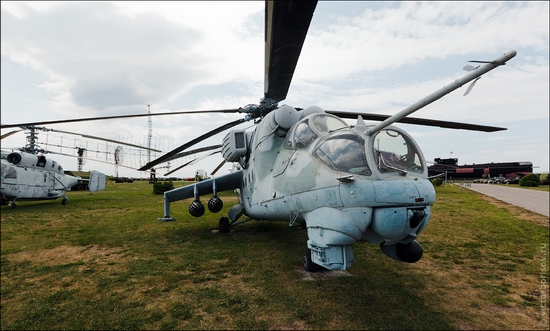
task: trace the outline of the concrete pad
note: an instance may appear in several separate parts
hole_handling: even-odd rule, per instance
[[[300,274],[302,280],[313,281],[326,279],[334,277],[347,276],[353,276],[349,271],[345,270],[329,270],[323,269],[316,272],[309,272],[305,271],[301,265],[299,266],[295,266],[296,271]]]

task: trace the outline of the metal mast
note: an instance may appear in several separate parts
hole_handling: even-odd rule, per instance
[[[152,117],[150,116],[148,116],[148,136],[147,145],[149,149],[147,152],[147,161],[148,163],[151,162],[151,154],[150,147],[151,149],[152,131]],[[148,114],[150,114],[150,104],[148,104]]]

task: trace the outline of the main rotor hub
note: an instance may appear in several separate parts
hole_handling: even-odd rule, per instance
[[[253,104],[249,104],[242,108],[240,112],[249,114],[245,117],[245,121],[253,120],[257,123],[266,115],[278,107],[278,103],[274,100],[270,98],[262,98],[259,105]]]

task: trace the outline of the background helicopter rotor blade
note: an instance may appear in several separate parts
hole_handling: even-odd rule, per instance
[[[445,128],[470,130],[474,131],[491,132],[506,130],[506,128],[473,124],[457,122],[436,120],[411,117],[405,117],[397,121],[400,123],[412,124]],[[366,120],[382,121],[390,117],[390,115],[377,114],[369,113],[351,112],[327,110],[325,112],[344,118],[353,119],[357,119],[358,115],[360,115]]]
[[[102,120],[125,118],[132,118],[152,116],[160,116],[175,115],[188,114],[211,113],[238,113],[242,111],[241,107],[234,109],[208,110],[187,111],[173,112],[154,113],[136,114],[118,115],[110,116],[94,117],[71,119],[57,120],[34,122],[25,123],[9,124],[1,124],[0,128],[7,128],[27,126],[43,125],[47,125],[65,123],[69,123],[89,121]]]
[[[9,132],[3,135],[1,135],[0,139],[3,139],[12,135],[21,131],[24,131],[22,130],[16,130]]]
[[[265,34],[265,61],[264,84],[264,98],[278,102],[286,98],[294,71],[317,3],[317,1],[266,1]]]
[[[82,156],[84,157],[80,157],[80,158],[97,162],[113,165],[130,169],[135,170],[139,170],[136,168],[120,164],[118,164],[110,162],[88,157]],[[49,151],[46,153],[51,154],[60,155],[75,158],[79,158],[79,156],[63,153],[59,152]],[[150,171],[146,170],[144,170],[148,172]]]
[[[87,138],[101,140],[114,143],[119,144],[125,145],[137,148],[142,149],[148,150],[156,152],[163,152],[160,150],[154,149],[138,145],[128,143],[110,139],[84,134],[67,131],[62,130],[46,129],[44,130],[54,132],[69,134],[83,136],[81,137]]]
[[[243,123],[247,120],[243,119],[240,119],[223,125],[200,136],[188,142],[160,157],[155,160],[148,163],[139,169],[141,171],[149,169],[159,164],[169,160],[172,156],[216,134],[224,131],[239,124]]]

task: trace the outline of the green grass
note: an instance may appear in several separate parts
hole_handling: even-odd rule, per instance
[[[284,222],[248,222],[228,234],[211,233],[220,218],[237,201],[232,193],[221,194],[225,204],[222,212],[195,218],[187,214],[188,201],[172,203],[171,211],[177,222],[158,222],[163,212],[162,196],[152,194],[152,186],[144,182],[109,184],[106,190],[98,193],[71,192],[68,206],[61,206],[60,201],[20,202],[18,208],[2,207],[1,228],[1,329],[459,329],[541,329],[540,290],[541,257],[548,259],[548,253],[541,252],[541,243],[548,243],[548,226],[512,215],[507,209],[488,204],[477,193],[454,186],[438,187],[431,223],[418,239],[425,249],[424,258],[416,264],[400,263],[385,256],[376,245],[356,244],[354,250],[356,260],[349,271],[353,276],[310,281],[303,280],[299,272],[302,253],[306,246],[307,232],[298,226],[290,227]]]

